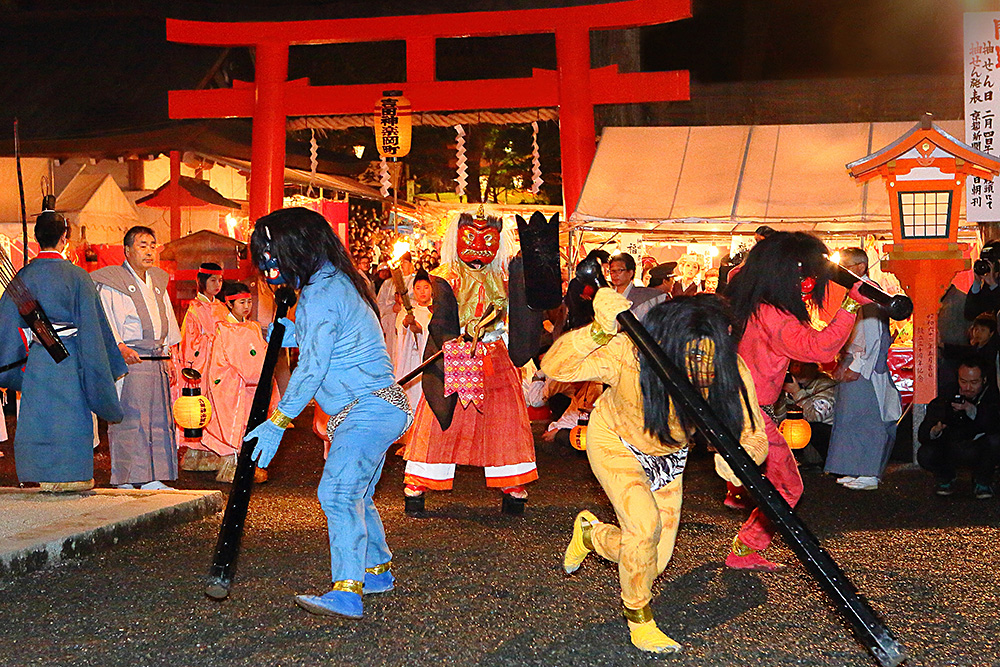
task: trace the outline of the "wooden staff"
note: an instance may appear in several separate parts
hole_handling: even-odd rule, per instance
[[[255,464],[252,458],[252,453],[257,443],[256,439],[241,443],[234,477],[204,593],[214,600],[222,600],[228,597],[238,558],[254,478]],[[271,336],[267,346],[260,378],[253,399],[244,436],[267,419],[271,396],[273,375],[282,346],[286,326],[281,321],[296,300],[295,292],[287,287],[281,287],[275,293],[276,310]]]
[[[21,164],[18,125],[18,120],[16,117],[13,122],[14,146],[16,169],[20,201],[20,208],[22,228],[23,248],[23,266],[26,266],[28,262],[28,233],[26,215],[26,208]]]
[[[828,595],[836,608],[850,624],[857,638],[882,667],[895,667],[907,658],[905,647],[895,638],[882,620],[859,593],[847,577],[767,478],[763,476],[755,463],[736,438],[723,424],[701,394],[691,383],[686,373],[674,364],[632,312],[625,311],[616,316],[619,326],[648,360],[652,369],[662,381],[675,405],[686,412],[699,430],[730,467],[750,493],[759,507],[774,524],[799,559]],[[582,262],[577,269],[576,276],[582,283],[600,287],[608,286],[597,262]]]

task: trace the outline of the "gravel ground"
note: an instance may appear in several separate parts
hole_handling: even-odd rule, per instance
[[[655,586],[652,606],[660,627],[684,646],[684,653],[664,658],[641,653],[632,647],[620,612],[616,567],[592,555],[572,577],[561,572],[561,557],[576,511],[589,507],[603,520],[613,520],[612,510],[581,456],[538,441],[540,481],[533,485],[524,517],[501,516],[498,494],[484,489],[480,469],[460,469],[454,493],[430,495],[425,519],[405,517],[401,493],[402,459],[390,455],[376,498],[394,554],[395,592],[365,598],[366,618],[357,622],[312,616],[293,605],[293,594],[326,592],[329,578],[326,525],[314,493],[323,461],[321,447],[301,418],[271,466],[271,481],[254,491],[238,574],[229,600],[217,604],[201,592],[222,515],[179,526],[94,555],[0,584],[0,665],[205,666],[392,665],[513,665],[860,666],[876,664],[852,636],[821,590],[779,539],[768,555],[791,566],[781,574],[754,574],[723,569],[722,561],[743,514],[722,507],[724,489],[707,456],[693,457],[687,474],[683,518],[674,559]],[[968,493],[948,499],[934,498],[931,478],[921,471],[895,467],[877,492],[848,491],[822,475],[807,475],[800,515],[909,651],[908,665],[1000,666],[997,549],[998,501],[975,501]],[[224,488],[209,473],[182,473],[178,488]],[[0,485],[15,485],[10,441],[0,462]],[[108,484],[106,444],[97,451],[97,483]]]

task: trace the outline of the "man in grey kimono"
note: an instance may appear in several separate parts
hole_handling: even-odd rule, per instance
[[[847,488],[858,490],[876,490],[894,444],[896,422],[901,416],[900,398],[887,365],[890,340],[887,314],[878,304],[867,304],[860,311],[843,359],[835,373],[835,379],[839,380],[833,426],[825,468],[825,472],[842,476],[837,481]],[[848,248],[841,251],[841,265],[861,276],[868,276],[868,255],[860,248]]]
[[[156,245],[154,232],[146,227],[137,226],[128,230],[124,238],[125,264],[101,268],[91,274],[122,355],[129,366],[129,374],[118,384],[124,418],[120,423],[108,426],[112,462],[111,483],[121,488],[170,489],[162,482],[176,479],[178,472],[178,453],[172,414],[170,384],[174,381],[172,364],[168,361],[170,347],[180,342],[180,330],[167,294],[168,274],[154,265]]]

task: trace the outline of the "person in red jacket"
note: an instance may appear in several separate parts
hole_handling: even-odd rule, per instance
[[[763,474],[793,508],[802,494],[803,486],[794,457],[778,429],[771,409],[781,392],[790,359],[823,364],[833,360],[852,332],[858,309],[870,300],[859,295],[855,285],[831,321],[822,330],[813,327],[810,309],[817,311],[823,307],[831,266],[826,247],[817,237],[801,232],[775,232],[758,242],[750,251],[740,271],[727,286],[726,295],[730,301],[735,320],[734,333],[739,339],[738,352],[749,367],[765,422],[769,447]],[[769,546],[775,529],[759,508],[755,508],[734,539],[726,565],[735,569],[773,571],[785,567],[764,558],[759,552]]]

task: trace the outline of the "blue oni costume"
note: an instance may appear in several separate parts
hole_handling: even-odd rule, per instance
[[[327,429],[331,445],[318,490],[318,498],[328,521],[333,589],[323,596],[299,595],[295,601],[312,613],[360,618],[363,612],[361,594],[391,591],[395,583],[390,569],[391,555],[373,495],[385,461],[386,451],[408,427],[413,417],[404,392],[394,381],[393,372],[378,317],[345,270],[337,267],[316,248],[319,258],[296,258],[319,264],[301,287],[294,325],[287,328],[283,345],[299,347],[299,358],[285,392],[271,417],[246,436],[245,440],[259,439],[253,455],[261,467],[267,467],[287,424],[304,409],[313,397],[330,418]],[[285,280],[277,274],[285,267],[278,249],[269,266],[256,250],[262,242],[280,247],[280,234],[317,234],[349,263],[347,254],[323,217],[306,209],[283,209],[258,220],[255,228],[254,261],[265,270],[268,283]],[[298,281],[291,277],[286,282],[295,286]]]
[[[21,482],[63,483],[86,481],[93,479],[93,449],[94,437],[92,412],[112,423],[123,418],[114,380],[126,374],[126,367],[107,321],[94,285],[87,272],[62,258],[58,253],[44,251],[17,274],[45,311],[69,353],[69,357],[57,365],[41,344],[34,341],[26,351],[26,327],[9,290],[0,300],[0,366],[11,364],[27,356],[27,362],[0,374],[0,386],[23,392],[14,444],[17,476]]]

